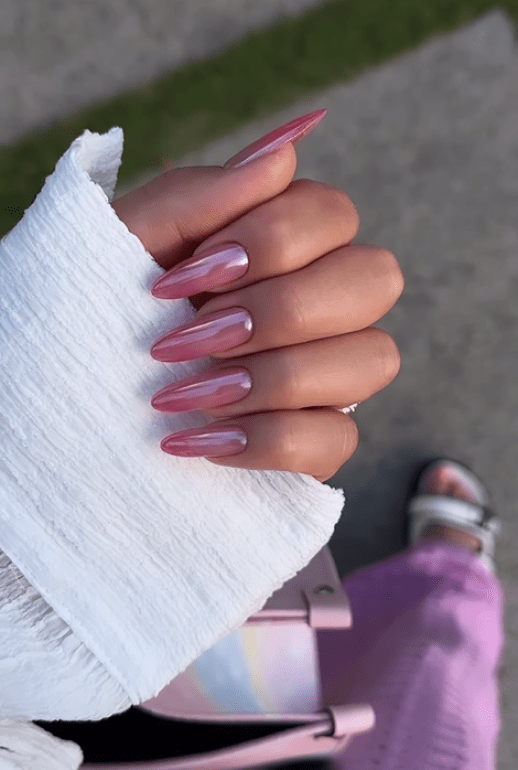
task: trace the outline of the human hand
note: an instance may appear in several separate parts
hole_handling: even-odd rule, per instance
[[[398,301],[405,283],[396,258],[384,248],[351,244],[359,229],[359,214],[346,194],[323,183],[305,179],[293,181],[296,167],[295,144],[324,118],[325,110],[280,129],[245,150],[221,167],[196,167],[173,169],[112,204],[117,214],[167,272],[154,284],[153,295],[164,300],[189,297],[198,312],[194,321],[159,339],[152,348],[152,357],[162,362],[179,362],[209,356],[216,360],[211,368],[196,378],[188,378],[163,389],[151,399],[154,408],[166,412],[202,410],[216,421],[203,428],[185,431],[163,439],[162,450],[183,457],[204,457],[216,464],[251,469],[278,470],[309,474],[325,482],[354,454],[359,440],[355,420],[338,410],[364,401],[387,386],[399,372],[400,360],[396,345],[388,334],[373,327]],[[208,255],[222,246],[225,250],[211,267]],[[230,258],[230,266],[223,268],[225,258]],[[243,163],[248,151],[253,157]]]

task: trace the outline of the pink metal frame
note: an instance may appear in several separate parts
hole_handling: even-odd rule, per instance
[[[232,723],[241,722],[282,723],[307,723],[261,739],[240,744],[218,751],[159,761],[82,765],[80,770],[246,770],[253,768],[266,768],[298,759],[327,758],[344,751],[354,736],[372,729],[375,723],[375,713],[369,704],[328,705],[322,712],[307,714],[281,714],[189,715],[188,721]],[[308,565],[271,597],[260,611],[248,619],[246,625],[264,622],[303,623],[316,630],[344,630],[352,627],[352,614],[348,599],[342,587],[331,552],[326,545]],[[175,696],[175,679],[154,698],[139,707],[162,718],[184,719]]]

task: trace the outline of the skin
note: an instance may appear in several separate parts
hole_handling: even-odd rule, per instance
[[[443,539],[461,546],[466,549],[476,553],[481,551],[481,541],[469,534],[460,530],[450,527],[442,525],[431,525],[423,531],[421,540]]]
[[[252,376],[252,391],[239,402],[205,412],[219,424],[245,429],[249,444],[240,454],[209,459],[216,464],[251,469],[279,470],[309,474],[321,482],[330,479],[358,448],[358,432],[354,420],[337,409],[365,401],[387,386],[399,374],[400,358],[396,344],[388,334],[372,326],[392,308],[402,293],[404,281],[396,256],[382,247],[352,244],[361,224],[355,206],[345,193],[326,184],[305,179],[293,181],[297,160],[294,146],[288,143],[275,152],[235,169],[216,166],[172,169],[111,204],[119,217],[165,270],[210,247],[232,241],[243,245],[251,263],[246,274],[230,284],[190,298],[200,317],[224,308],[243,307],[251,313],[255,331],[249,342],[214,356],[213,371],[231,366],[244,366]]]
[[[445,495],[477,504],[479,500],[456,476],[454,472],[446,466],[431,471],[423,484],[422,491],[431,494]],[[475,553],[480,552],[482,547],[480,540],[468,533],[450,526],[445,525],[431,524],[422,531],[421,540],[443,539],[463,547]]]

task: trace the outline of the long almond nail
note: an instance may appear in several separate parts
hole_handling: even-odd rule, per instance
[[[252,383],[250,375],[246,370],[239,368],[226,368],[220,371],[184,379],[175,384],[160,391],[153,397],[151,404],[155,409],[165,412],[184,412],[194,410],[206,410],[229,404],[243,399],[251,391]]]
[[[161,443],[161,449],[166,453],[182,457],[215,457],[231,455],[240,453],[246,448],[248,439],[246,433],[241,429],[229,427],[230,428],[212,427],[210,425],[205,428],[197,429],[191,429],[174,434],[164,439]]]
[[[321,109],[290,122],[278,128],[245,148],[226,162],[223,168],[234,168],[242,166],[262,156],[270,153],[278,149],[285,144],[289,142],[295,144],[312,131],[324,118],[327,113],[327,109]]]
[[[247,253],[239,244],[230,243],[225,245],[218,245],[202,252],[171,269],[157,280],[152,288],[152,295],[161,299],[176,299],[210,291],[243,276],[247,271],[249,265]]]
[[[164,362],[181,362],[229,350],[249,340],[253,332],[252,318],[244,308],[232,308],[211,313],[204,316],[195,318],[193,322],[179,327],[173,332],[158,340],[151,348],[151,356],[156,360]]]

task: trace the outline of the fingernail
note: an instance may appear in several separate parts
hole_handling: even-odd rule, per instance
[[[152,287],[152,295],[161,299],[175,299],[190,296],[222,286],[235,280],[245,274],[249,265],[247,253],[239,244],[227,244],[213,247],[205,250],[170,270],[158,279]]]
[[[211,374],[186,378],[158,392],[151,400],[151,404],[155,409],[165,412],[184,412],[194,410],[210,409],[236,402],[244,398],[251,391],[252,381],[248,372],[241,368],[229,368]]]
[[[327,113],[327,109],[322,109],[296,119],[278,128],[245,148],[226,162],[223,168],[234,168],[242,166],[260,157],[276,150],[288,142],[297,143],[314,129],[324,118]]]
[[[180,327],[171,333],[158,340],[151,348],[151,356],[158,361],[167,362],[181,362],[189,360],[219,352],[223,352],[247,341],[252,335],[253,330],[252,319],[249,313],[241,307],[223,310],[208,314],[186,325]]]
[[[208,427],[200,429],[192,429],[180,432],[168,437],[161,442],[161,449],[166,453],[182,457],[216,457],[237,454],[243,451],[247,444],[247,436],[243,430],[235,428],[213,428]]]

